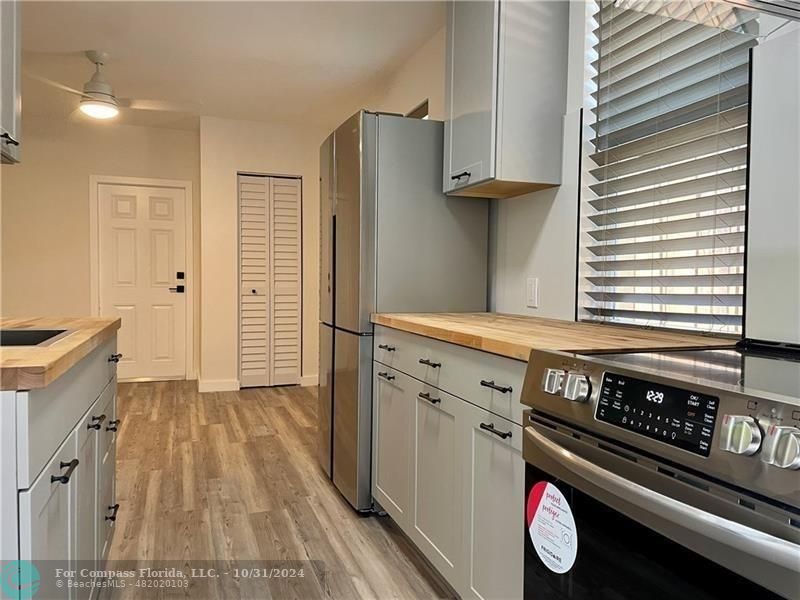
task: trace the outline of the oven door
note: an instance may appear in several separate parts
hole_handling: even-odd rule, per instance
[[[526,461],[525,599],[541,600],[647,600],[759,598],[800,598],[800,529],[791,525],[789,517],[783,520],[740,504],[733,493],[728,498],[652,462],[586,435],[531,417],[524,432],[524,454]]]

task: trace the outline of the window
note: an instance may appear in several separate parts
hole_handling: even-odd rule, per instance
[[[588,20],[592,43],[585,110],[580,227],[578,307],[580,319],[734,334],[741,333],[743,294],[748,127],[749,48],[756,44],[757,13],[734,8],[724,3],[689,2],[653,3],[631,0],[603,1],[593,4]]]

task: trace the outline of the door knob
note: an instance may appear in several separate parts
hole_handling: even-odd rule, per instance
[[[168,288],[170,289],[168,290],[173,293],[181,293],[181,294],[185,292],[185,286],[183,285],[176,285],[178,286]]]

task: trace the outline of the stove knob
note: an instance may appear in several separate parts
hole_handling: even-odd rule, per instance
[[[759,450],[762,440],[762,432],[757,422],[751,417],[747,416],[729,415],[725,415],[721,429],[720,448],[725,451],[736,454],[751,455],[755,454]]]
[[[563,370],[547,368],[544,374],[542,384],[542,390],[546,393],[553,395],[556,395],[560,393],[565,373]]]
[[[768,428],[761,459],[766,463],[785,469],[800,470],[800,431],[797,427],[772,425]]]
[[[562,391],[562,396],[569,400],[579,402],[584,402],[588,400],[591,388],[589,378],[585,375],[571,373],[567,375]]]

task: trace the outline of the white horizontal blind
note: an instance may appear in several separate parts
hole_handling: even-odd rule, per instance
[[[585,137],[581,209],[579,318],[642,325],[727,333],[741,332],[744,261],[745,200],[747,169],[749,49],[754,43],[755,13],[736,14],[740,24],[738,32],[623,8],[604,0],[593,5],[595,11],[589,21],[594,44],[589,58],[591,78],[584,114]],[[728,15],[709,14],[708,22],[730,20]],[[685,3],[686,11],[695,10],[697,4]],[[720,11],[731,11],[731,7],[717,3]]]

